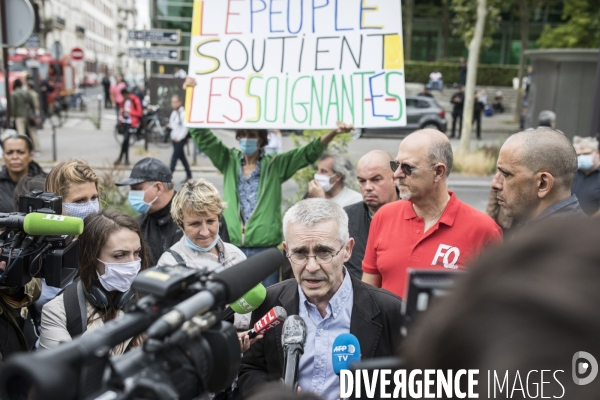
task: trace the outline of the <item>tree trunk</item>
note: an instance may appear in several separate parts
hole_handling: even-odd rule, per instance
[[[514,118],[515,122],[519,122],[520,120],[523,102],[524,90],[522,82],[525,75],[525,52],[528,48],[529,34],[529,26],[530,12],[529,5],[527,0],[519,0],[520,34],[521,32],[521,46],[519,67],[518,74],[518,88],[517,101]]]
[[[461,150],[464,152],[470,152],[470,143],[472,128],[474,105],[474,94],[477,78],[477,67],[484,31],[487,13],[487,0],[477,0],[477,18],[474,35],[469,45],[469,50],[467,66],[467,71],[464,106],[463,110],[461,140]]]
[[[405,0],[405,15],[406,17],[404,23],[404,56],[405,60],[411,60],[412,35],[413,25],[413,12],[414,0]]]
[[[441,27],[443,36],[443,59],[447,58],[449,53],[449,41],[451,30],[449,13],[449,9],[448,0],[442,0],[442,19],[441,23],[442,23]]]

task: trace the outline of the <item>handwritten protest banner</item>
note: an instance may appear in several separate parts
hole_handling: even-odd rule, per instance
[[[333,127],[338,119],[360,127],[385,127],[406,125],[401,13],[400,0],[194,0],[189,68],[188,74],[197,80],[195,89],[189,88],[186,97],[186,122],[189,127],[317,129]]]

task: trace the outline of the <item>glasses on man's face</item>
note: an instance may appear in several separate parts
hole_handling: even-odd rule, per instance
[[[307,263],[309,258],[315,258],[315,261],[319,264],[329,264],[341,251],[344,248],[345,244],[334,254],[328,251],[317,251],[315,255],[311,256],[303,253],[299,253],[285,254],[290,260],[293,263],[297,265],[303,265]]]
[[[399,167],[403,173],[408,176],[409,176],[413,173],[412,172],[419,169],[419,167],[415,167],[405,163],[400,163],[396,161],[390,161],[390,165],[392,172],[396,172]],[[429,166],[434,166],[437,164],[432,164]]]

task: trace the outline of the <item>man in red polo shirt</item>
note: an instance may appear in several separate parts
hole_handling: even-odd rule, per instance
[[[393,202],[382,207],[372,219],[363,265],[363,281],[390,291],[405,298],[408,268],[429,269],[461,269],[488,244],[501,241],[503,236],[500,227],[487,215],[460,201],[447,187],[447,179],[453,164],[452,146],[446,136],[437,130],[426,129],[412,133],[401,142],[396,160],[391,162],[394,178],[398,180],[401,199],[406,201]]]

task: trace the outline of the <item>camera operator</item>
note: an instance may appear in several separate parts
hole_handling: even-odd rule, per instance
[[[102,326],[107,322],[123,315],[123,307],[132,299],[138,297],[129,289],[138,272],[148,267],[147,249],[142,237],[140,228],[133,218],[121,212],[109,210],[103,210],[85,218],[85,231],[79,236],[80,244],[80,253],[79,268],[80,280],[68,286],[63,293],[45,305],[42,310],[40,344],[42,348],[50,348],[67,341],[80,334],[94,330]],[[141,345],[143,335],[138,335],[111,349],[111,354],[115,355],[122,354],[130,348]],[[79,306],[81,302],[85,303],[86,315],[82,315]],[[86,326],[83,333],[82,325]]]
[[[29,347],[27,343],[23,332],[24,326],[24,320],[20,314],[21,309],[30,305],[39,297],[41,290],[40,279],[34,278],[23,287],[0,287],[0,361],[3,361],[6,357],[15,352],[28,351]],[[0,273],[4,273],[7,266],[5,261],[0,261]]]
[[[3,156],[4,165],[0,171],[0,212],[12,212],[14,207],[13,194],[16,186],[20,179],[26,176],[46,175],[42,169],[33,159],[33,144],[27,136],[19,135],[17,136],[11,136],[5,139],[2,144]]]
[[[76,217],[84,219],[93,212],[99,212],[98,177],[89,165],[84,160],[76,159],[60,163],[53,167],[46,179],[44,191],[55,193],[62,198],[62,215]],[[42,307],[59,293],[61,289],[46,285],[45,281],[42,277],[42,294],[35,304],[35,308],[38,314],[41,313]],[[39,314],[36,318],[36,324],[39,325]]]

